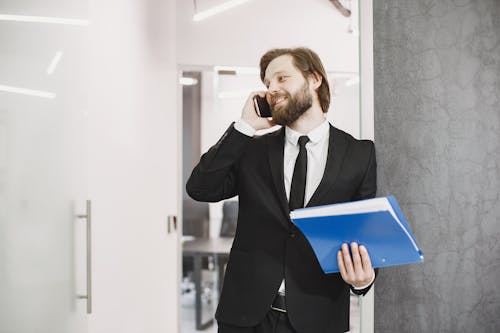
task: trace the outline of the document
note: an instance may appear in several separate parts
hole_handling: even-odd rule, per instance
[[[291,220],[304,235],[309,242],[324,272],[329,273],[339,272],[337,260],[337,254],[343,243],[355,242],[366,247],[370,256],[372,267],[384,267],[424,262],[424,257],[394,196],[384,197],[337,204],[304,208],[295,210],[290,213]]]

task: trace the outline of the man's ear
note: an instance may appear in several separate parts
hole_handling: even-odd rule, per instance
[[[316,90],[321,86],[322,82],[322,77],[318,72],[314,72],[310,74],[309,75],[310,83],[312,86],[314,90]]]

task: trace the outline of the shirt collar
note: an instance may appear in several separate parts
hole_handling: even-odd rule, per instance
[[[308,133],[306,134],[309,138],[311,143],[315,144],[321,141],[326,137],[329,132],[329,122],[325,119],[322,123]],[[291,127],[285,126],[285,135],[288,142],[295,146],[298,144],[299,137],[305,135],[290,128]]]

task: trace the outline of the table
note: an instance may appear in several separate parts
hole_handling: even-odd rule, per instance
[[[217,286],[220,294],[224,273],[224,267],[228,260],[231,247],[233,242],[233,238],[195,238],[195,239],[187,241],[183,243],[183,257],[193,257],[194,269],[193,276],[195,287],[195,308],[196,330],[202,330],[213,324],[213,318],[202,324],[201,282],[202,257],[215,256],[219,271],[218,284]]]

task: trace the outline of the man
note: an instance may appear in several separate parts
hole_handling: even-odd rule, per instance
[[[214,202],[239,195],[239,213],[236,233],[225,275],[224,282],[216,315],[220,333],[281,332],[316,333],[344,332],[349,330],[349,290],[365,295],[375,278],[367,249],[354,243],[344,245],[337,255],[341,274],[324,274],[308,242],[290,220],[289,214],[292,209],[363,199],[374,197],[376,190],[376,167],[374,146],[371,141],[358,140],[330,125],[325,117],[330,101],[330,93],[325,71],[319,57],[311,50],[304,48],[269,50],[260,60],[261,78],[268,90],[250,94],[243,109],[241,119],[232,124],[215,146],[202,156],[187,183],[187,192],[196,200]],[[267,98],[272,114],[272,120],[257,116],[252,98],[256,95]],[[283,125],[280,130],[260,137],[254,136],[257,130],[269,128],[275,124]]]

